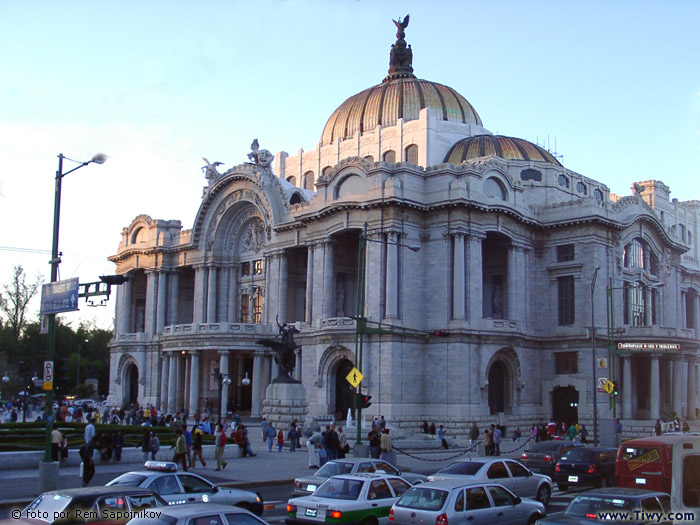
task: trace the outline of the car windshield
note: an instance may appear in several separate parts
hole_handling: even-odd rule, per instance
[[[354,500],[358,499],[364,481],[359,480],[339,478],[330,478],[319,487],[313,494],[312,496],[333,499],[350,500]]]
[[[469,475],[473,475],[477,473],[484,464],[480,462],[466,461],[459,461],[448,465],[439,471],[438,474],[448,474]]]
[[[578,448],[569,451],[562,457],[562,461],[580,461],[585,462],[592,461],[595,457],[595,450],[582,448]]]
[[[132,486],[136,487],[141,485],[147,478],[147,476],[141,474],[131,473],[127,473],[122,475],[107,483],[107,486]]]
[[[422,510],[436,511],[442,508],[448,496],[448,492],[445,490],[426,488],[413,487],[402,495],[396,503],[396,506]]]
[[[527,452],[550,452],[555,451],[561,446],[561,442],[551,441],[546,441],[537,443],[530,448]]]
[[[317,476],[324,477],[331,477],[337,475],[348,474],[352,472],[353,464],[348,462],[330,461],[325,464],[316,474]]]
[[[635,509],[632,501],[617,497],[601,496],[586,496],[582,495],[573,500],[565,512],[565,515],[597,519],[599,513],[606,512],[631,511]]]
[[[52,518],[45,521],[52,521],[54,514],[64,511],[72,499],[71,497],[58,494],[43,494],[38,497],[28,506],[22,511],[22,517],[28,517],[26,512],[31,511],[41,512],[44,515]]]

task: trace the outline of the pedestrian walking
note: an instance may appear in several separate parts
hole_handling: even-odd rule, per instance
[[[268,439],[267,429],[269,425],[269,424],[265,417],[263,417],[261,423],[262,441],[264,442]]]
[[[272,423],[269,423],[266,428],[266,439],[268,444],[268,448],[269,452],[272,452],[273,444],[274,441],[277,435],[276,429]]]
[[[439,427],[437,434],[439,439],[441,440],[441,443],[444,449],[449,449],[448,443],[446,439],[446,433],[443,426],[442,423]]]
[[[491,433],[489,429],[485,429],[484,434],[484,451],[486,456],[490,456],[494,455],[493,450],[493,438]]]
[[[160,448],[160,443],[159,439],[154,431],[150,431],[150,438],[149,445],[150,449],[151,459],[155,461]]]
[[[325,447],[327,454],[327,461],[338,459],[339,437],[335,429],[335,425],[331,424],[327,429],[325,437]]]
[[[581,443],[586,444],[587,442],[588,432],[585,425],[582,425],[581,429],[580,434]]]
[[[502,433],[499,425],[492,425],[493,433],[492,435],[494,451],[494,455],[500,456],[500,445],[502,441]]]
[[[174,445],[170,448],[174,448],[174,453],[172,461],[177,465],[182,462],[182,471],[188,471],[187,462],[187,450],[186,441],[181,428],[177,428],[175,432],[176,438]]]
[[[347,437],[341,425],[340,427],[339,425],[337,435],[338,433],[338,459],[345,458],[347,453],[348,453],[350,448],[347,442]]]
[[[217,467],[214,471],[220,471],[226,468],[227,464],[224,460],[224,451],[226,443],[226,436],[223,430],[223,425],[218,424],[216,428],[215,441],[215,456],[217,463]]]
[[[368,434],[369,448],[369,453],[370,457],[375,459],[379,459],[380,453],[381,437],[377,431],[376,427],[372,427]]]
[[[62,433],[58,429],[56,424],[54,422],[53,427],[51,434],[51,453],[53,461],[59,461],[59,451],[61,442],[63,437]]]
[[[479,430],[477,425],[475,421],[473,421],[470,430],[469,436],[472,450],[476,450],[477,445],[479,437]]]
[[[136,448],[141,448],[142,454],[142,460],[144,464],[149,459],[150,447],[150,433],[146,430],[144,430],[142,437],[138,444],[137,443]]]
[[[380,448],[381,452],[380,455],[380,459],[389,463],[391,463],[391,459],[392,443],[391,439],[389,435],[390,430],[386,427],[382,432],[380,440]]]
[[[290,443],[290,452],[295,452],[298,438],[299,434],[296,428],[296,424],[292,424],[291,428],[288,433],[288,439]]]
[[[319,468],[320,462],[319,454],[318,452],[321,447],[323,437],[321,433],[317,432],[310,436],[307,440],[306,444],[308,453],[309,468]]]
[[[277,438],[278,452],[281,452],[283,448],[284,442],[284,432],[280,429],[277,434]]]
[[[196,467],[197,458],[199,458],[202,467],[206,467],[206,462],[203,457],[202,451],[203,437],[203,431],[199,428],[195,428],[194,433],[192,440],[192,456],[190,465],[190,469]]]
[[[91,441],[85,444],[80,448],[79,453],[82,460],[82,483],[83,487],[87,487],[95,473],[95,465],[93,457],[94,451],[98,444],[98,440],[96,436],[93,435]]]
[[[233,439],[234,443],[238,446],[241,451],[241,457],[246,457],[248,456],[246,443],[245,438],[243,432],[242,424],[239,424],[236,428],[233,434]]]
[[[118,430],[114,433],[112,441],[113,443],[114,457],[114,461],[118,463],[121,459],[122,451],[124,443],[124,438],[120,431]]]
[[[96,432],[94,424],[93,425],[94,420],[91,418],[85,428],[84,433],[84,441],[86,444],[91,442],[93,437],[94,437]]]

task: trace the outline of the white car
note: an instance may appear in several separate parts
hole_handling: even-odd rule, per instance
[[[246,525],[269,525],[265,521],[244,509],[225,505],[196,503],[159,508],[155,511],[142,512],[143,516],[136,517],[128,522],[129,525]]]
[[[390,509],[397,499],[412,487],[409,482],[398,476],[381,473],[362,473],[334,476],[326,480],[312,495],[289,499],[285,524],[310,524],[322,522],[339,523],[366,523],[383,524],[388,523]]]

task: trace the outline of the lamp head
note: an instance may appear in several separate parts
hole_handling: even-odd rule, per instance
[[[248,373],[246,371],[245,376],[241,381],[242,385],[246,386],[250,385],[251,381],[248,377]]]
[[[107,161],[107,156],[103,154],[99,153],[98,153],[94,155],[90,161],[91,162],[99,164],[103,164]]]

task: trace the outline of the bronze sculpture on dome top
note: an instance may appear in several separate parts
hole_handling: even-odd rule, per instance
[[[415,78],[412,66],[412,51],[410,46],[405,42],[405,29],[408,25],[410,17],[408,13],[404,19],[392,20],[398,29],[396,35],[397,39],[396,43],[392,45],[390,53],[390,66],[387,77],[383,80],[386,82],[400,78]]]

